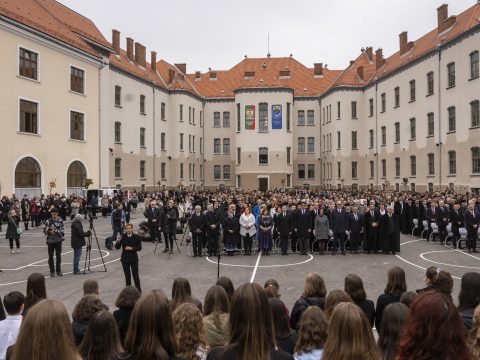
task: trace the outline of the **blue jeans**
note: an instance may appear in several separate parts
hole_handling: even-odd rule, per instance
[[[81,258],[82,252],[82,247],[78,247],[73,249],[74,254],[73,263],[73,269],[74,273],[76,273],[80,271],[79,268],[79,263]]]
[[[116,240],[119,233],[122,237],[124,234],[123,227],[113,227],[113,235],[108,244],[108,247],[112,247],[113,245],[113,241],[117,241]]]

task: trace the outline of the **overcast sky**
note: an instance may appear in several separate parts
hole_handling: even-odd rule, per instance
[[[446,1],[439,0],[403,0],[399,1],[381,0],[246,0],[239,1],[223,0],[135,0],[59,0],[64,4],[92,20],[108,40],[111,40],[111,29],[118,29],[121,33],[121,47],[125,49],[125,38],[129,36],[146,46],[148,52],[155,49],[160,57],[171,63],[185,62],[189,73],[199,70],[206,72],[210,66],[214,70],[228,69],[243,59],[244,55],[251,57],[264,57],[267,53],[267,34],[270,33],[270,51],[273,57],[292,56],[311,68],[316,61],[326,63],[330,69],[344,69],[350,61],[358,56],[361,48],[367,46],[382,47],[386,57],[398,50],[398,34],[408,30],[409,40],[414,40],[437,26],[436,8]],[[477,0],[454,0],[449,2],[449,15],[460,13],[475,4]]]

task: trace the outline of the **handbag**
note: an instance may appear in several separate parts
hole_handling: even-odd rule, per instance
[[[23,233],[23,230],[17,226],[13,218],[11,217],[8,218],[13,222],[14,226],[15,224],[17,234],[20,235]]]

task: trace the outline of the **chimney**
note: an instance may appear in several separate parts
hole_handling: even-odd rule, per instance
[[[413,46],[413,42],[408,42],[408,32],[405,31],[400,34],[399,35],[400,51],[400,55],[402,55],[410,50]]]
[[[195,80],[197,81],[201,80],[201,73],[200,71],[196,71],[195,74]]]
[[[177,67],[180,71],[180,72],[186,75],[187,64],[183,63],[178,63],[180,64],[174,64],[176,68]]]
[[[174,81],[175,77],[175,70],[173,69],[169,69],[169,78],[168,76],[169,83],[172,83]]]
[[[135,62],[139,65],[145,67],[146,67],[146,48],[141,44],[137,42],[135,42]]]
[[[112,45],[114,49],[117,53],[120,53],[120,32],[117,30],[113,29],[112,32]]]
[[[363,82],[364,78],[364,68],[363,66],[359,66],[357,69],[357,74],[361,81],[362,80]]]
[[[151,51],[151,69],[155,74],[156,70],[156,64],[157,60],[156,59],[157,53],[155,51]]]
[[[354,60],[350,60],[350,63],[349,63],[351,67],[354,63]]]
[[[376,70],[377,70],[383,66],[385,62],[385,60],[383,57],[383,51],[380,47],[379,49],[377,49],[375,53],[376,57]]]
[[[366,48],[366,52],[368,59],[368,61],[371,62],[373,61],[373,47],[368,47]]]
[[[437,14],[438,24],[437,31],[439,34],[453,26],[456,20],[456,16],[452,16],[448,17],[448,4],[444,4],[437,8]]]
[[[133,47],[134,40],[131,38],[127,37],[127,57],[128,59],[133,61],[134,60]]]
[[[217,78],[217,73],[214,71],[210,71],[209,79],[212,80],[216,80]]]
[[[323,76],[323,63],[314,63],[314,76]]]

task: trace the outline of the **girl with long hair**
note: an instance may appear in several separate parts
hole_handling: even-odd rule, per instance
[[[101,310],[93,315],[89,322],[85,335],[79,347],[79,351],[84,360],[110,360],[116,355],[122,351],[117,326],[112,314],[106,310]]]
[[[216,285],[208,289],[204,302],[204,309],[203,324],[206,332],[208,343],[211,347],[224,346],[228,341],[229,331],[228,327],[230,307],[230,302],[226,292],[223,287]]]
[[[476,306],[473,317],[473,325],[468,335],[468,339],[467,341],[472,355],[475,360],[480,360],[480,306]]]
[[[361,308],[367,318],[370,322],[372,327],[374,326],[375,314],[375,306],[373,301],[368,299],[364,287],[362,279],[358,275],[354,274],[349,274],[345,279],[344,284],[344,288],[345,292],[349,295],[355,304]]]
[[[133,286],[127,286],[121,291],[116,300],[115,305],[118,309],[113,312],[114,318],[118,327],[119,332],[120,340],[123,345],[125,338],[128,328],[130,319],[135,303],[137,302],[141,295],[137,288]]]
[[[405,273],[403,269],[397,266],[389,269],[387,276],[387,284],[385,288],[384,293],[379,296],[377,300],[376,311],[375,324],[377,329],[381,329],[381,323],[385,307],[390,304],[395,302],[399,302],[402,295],[404,293],[407,291],[407,287],[405,277]]]
[[[272,313],[275,337],[277,345],[279,348],[288,353],[293,355],[295,351],[295,346],[297,339],[297,335],[296,331],[290,328],[289,323],[289,319],[285,312],[285,304],[278,298],[270,298],[269,302]]]
[[[381,356],[377,346],[369,323],[360,308],[354,304],[345,302],[337,305],[334,310],[330,319],[329,333],[324,346],[324,350],[322,360],[355,360],[359,359],[366,360],[381,360]]]
[[[295,360],[299,360],[322,359],[323,347],[327,338],[329,325],[327,317],[321,309],[315,306],[309,306],[303,313],[301,318],[297,341],[295,348]]]
[[[467,330],[472,328],[474,310],[480,303],[480,274],[475,272],[470,272],[463,275],[461,281],[461,287],[460,292],[458,296],[459,302],[458,306],[458,310],[462,319]]]
[[[83,297],[75,306],[72,315],[72,327],[74,335],[75,344],[79,346],[82,341],[87,329],[90,320],[94,314],[104,309],[103,304],[98,296],[92,294],[88,294]]]
[[[400,334],[404,326],[409,307],[401,303],[392,303],[385,308],[383,319],[381,328],[379,332],[378,345],[383,356],[383,360],[395,360],[397,352]]]
[[[29,309],[38,302],[42,300],[47,298],[47,295],[44,275],[40,273],[33,273],[29,275],[27,281],[27,285],[25,303],[23,317],[25,317]]]
[[[193,303],[198,307],[201,312],[202,310],[202,305],[200,301],[191,296],[191,288],[188,279],[182,277],[178,277],[174,279],[172,287],[172,294],[171,307],[173,312],[176,308],[176,307],[184,303]]]
[[[229,277],[225,276],[221,276],[217,279],[216,284],[224,288],[226,292],[230,302],[231,302],[235,289],[232,281]]]
[[[344,302],[348,302],[353,303],[352,299],[351,298],[346,292],[342,290],[337,289],[329,292],[326,298],[325,305],[325,315],[329,318],[330,318],[336,306],[340,303]]]
[[[176,333],[178,341],[178,350],[177,355],[183,359],[188,360],[206,360],[207,354],[209,349],[206,337],[206,333],[203,325],[201,312],[194,304],[184,303],[176,308],[173,314],[173,319],[175,326]]]

